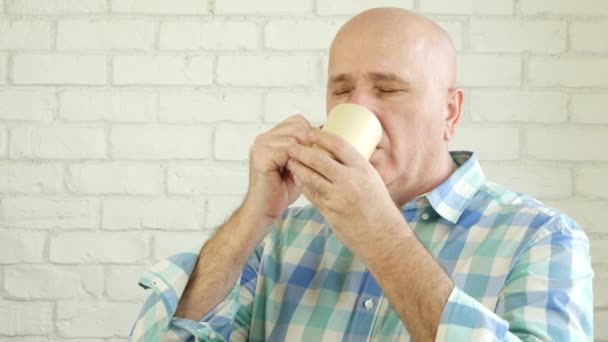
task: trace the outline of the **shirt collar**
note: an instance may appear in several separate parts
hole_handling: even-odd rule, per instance
[[[452,223],[456,223],[470,201],[486,180],[476,156],[472,152],[466,151],[451,151],[450,155],[458,167],[444,182],[428,193],[417,198],[418,202],[422,197],[426,198],[434,210],[445,219]]]

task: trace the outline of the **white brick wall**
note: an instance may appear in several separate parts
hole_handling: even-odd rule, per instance
[[[135,84],[144,85],[148,84],[157,85],[207,85],[212,83],[212,58],[204,56],[119,56],[114,58],[113,81],[118,85],[131,85]]]
[[[230,86],[273,86],[277,87],[286,86],[311,86],[316,78],[317,64],[317,58],[302,56],[220,56],[218,62],[217,71],[219,84]]]
[[[4,90],[0,92],[0,118],[4,120],[21,121],[48,121],[53,120],[57,105],[56,98],[52,92],[43,90]]]
[[[99,298],[102,292],[103,280],[101,267],[97,266],[66,266],[17,265],[5,267],[5,277],[4,288],[7,298],[26,300],[30,299],[45,300],[80,298]]]
[[[8,15],[9,14],[38,15],[54,15],[77,14],[97,14],[107,12],[106,0],[5,0]]]
[[[336,0],[332,1],[316,0],[316,7],[318,15],[344,15],[351,16],[369,8],[376,7],[399,7],[407,9],[413,9],[414,0],[377,0],[373,2],[362,0]]]
[[[155,28],[153,22],[138,20],[79,20],[66,20],[58,22],[57,35],[57,49],[62,50],[99,50],[103,51],[112,50],[148,50],[152,48],[154,43],[154,34]]]
[[[325,77],[328,47],[337,28],[352,15],[372,6],[394,6],[413,9],[432,17],[451,34],[459,54],[458,82],[465,88],[465,112],[452,149],[475,149],[489,178],[515,190],[526,192],[570,214],[590,235],[595,272],[596,340],[608,342],[608,300],[605,289],[608,284],[608,148],[608,39],[608,2],[604,0],[376,0],[173,0],[0,0],[0,323],[0,341],[55,341],[123,342],[146,294],[135,284],[146,265],[177,252],[198,248],[241,202],[248,183],[247,161],[250,144],[256,134],[299,112],[315,126],[325,122]]]
[[[131,91],[111,91],[113,92],[98,90],[67,90],[59,94],[60,108],[58,117],[66,121],[98,121],[139,123],[156,121],[156,94],[151,92]]]
[[[31,54],[13,56],[12,75],[12,79],[15,84],[68,84],[91,85],[100,85],[106,83],[106,57],[98,55],[53,55]]]
[[[51,23],[47,21],[32,21],[20,20],[10,21],[6,21],[0,22],[0,49],[13,50],[48,50],[51,46]]]
[[[207,22],[176,20],[162,22],[159,35],[159,48],[162,50],[202,50],[206,49],[215,50],[250,50],[258,47],[260,37],[258,24],[254,22],[246,22],[235,20],[215,20]]]

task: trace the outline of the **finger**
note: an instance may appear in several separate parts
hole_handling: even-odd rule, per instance
[[[307,138],[307,134],[309,130],[313,128],[312,126],[304,116],[300,115],[295,115],[288,118],[280,123],[268,132],[269,135],[276,136],[292,136],[298,139],[299,142],[303,144],[308,144]]]
[[[289,147],[288,150],[288,154],[291,159],[297,161],[302,164],[318,173],[331,182],[335,182],[342,173],[343,175],[343,165],[336,161],[326,152],[316,148],[296,144]]]
[[[292,136],[280,135],[275,136],[266,136],[261,138],[258,142],[263,145],[268,147],[275,148],[287,148],[291,146],[299,144],[298,138]]]
[[[287,168],[293,175],[294,179],[302,192],[307,193],[312,197],[308,199],[317,198],[326,194],[331,187],[331,182],[327,179],[312,169],[294,159],[290,159],[287,164]]]
[[[357,166],[368,162],[356,149],[354,146],[342,138],[332,133],[320,130],[310,130],[307,134],[307,139],[311,144],[315,144],[322,148],[333,155],[337,161],[346,166]]]

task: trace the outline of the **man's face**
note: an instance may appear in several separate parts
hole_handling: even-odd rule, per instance
[[[414,181],[428,172],[434,158],[440,158],[447,148],[444,136],[445,129],[446,105],[448,90],[437,73],[445,71],[440,66],[432,67],[432,55],[420,40],[412,39],[380,39],[371,32],[367,38],[364,34],[349,35],[345,34],[336,39],[331,49],[328,72],[327,103],[327,113],[336,105],[342,103],[354,103],[367,107],[378,117],[383,129],[382,138],[370,161],[388,186]]]

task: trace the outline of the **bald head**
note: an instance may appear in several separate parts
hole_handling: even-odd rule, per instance
[[[408,73],[407,77],[418,78],[422,81],[442,87],[454,87],[456,82],[456,52],[451,39],[446,31],[433,21],[412,12],[398,8],[375,8],[363,12],[346,22],[337,33],[332,43],[330,51],[330,74],[336,65],[356,54],[360,56],[375,59],[379,67],[387,66],[391,63],[402,63],[405,68],[401,71]]]

